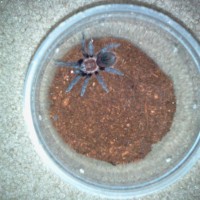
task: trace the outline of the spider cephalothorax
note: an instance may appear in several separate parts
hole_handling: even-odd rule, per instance
[[[106,92],[108,92],[109,91],[103,79],[100,74],[100,71],[104,71],[110,73],[119,75],[123,75],[123,73],[116,69],[112,67],[115,64],[116,60],[116,56],[111,50],[120,46],[120,44],[116,43],[112,43],[107,45],[100,50],[97,54],[95,54],[94,49],[93,41],[91,38],[88,44],[88,46],[86,49],[86,42],[83,34],[82,43],[82,52],[83,58],[76,62],[70,62],[56,61],[56,65],[63,67],[69,67],[73,68],[76,75],[75,77],[69,85],[66,91],[66,92],[70,92],[71,90],[83,76],[85,78],[81,91],[81,96],[83,96],[86,90],[90,78],[94,73],[99,83]]]

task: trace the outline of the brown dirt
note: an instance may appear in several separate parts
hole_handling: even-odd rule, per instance
[[[156,63],[140,50],[129,42],[121,39],[111,38],[94,39],[95,53],[108,43],[114,42],[121,43],[120,47],[114,50],[117,56],[117,60],[114,66],[126,75],[121,76],[110,74],[103,72],[101,74],[108,87],[110,92],[106,93],[101,87],[94,76],[92,76],[84,96],[80,98],[80,92],[83,82],[81,80],[73,89],[68,93],[64,92],[74,77],[71,68],[58,68],[56,74],[49,91],[49,97],[51,102],[50,111],[50,116],[53,124],[62,138],[68,145],[79,153],[89,157],[105,161],[114,165],[127,163],[142,159],[151,151],[152,144],[157,143],[170,129],[176,107],[176,101],[172,83],[169,77],[164,74],[159,68]],[[80,44],[70,50],[63,59],[63,61],[76,61],[82,58]]]

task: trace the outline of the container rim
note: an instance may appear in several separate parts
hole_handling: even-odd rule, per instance
[[[30,63],[26,75],[23,96],[23,112],[26,123],[30,133],[31,140],[37,152],[46,164],[65,181],[77,187],[82,190],[87,191],[92,194],[96,194],[110,198],[129,198],[146,195],[160,190],[173,183],[189,171],[191,168],[200,157],[200,131],[192,147],[177,165],[168,172],[140,187],[132,189],[109,187],[111,188],[103,187],[98,187],[94,184],[88,183],[76,178],[70,174],[66,174],[61,165],[53,160],[47,149],[41,141],[34,123],[32,110],[32,87],[35,75],[40,67],[39,63],[42,61],[43,57],[53,43],[55,38],[57,38],[63,31],[72,26],[80,20],[83,20],[96,14],[123,12],[131,12],[141,14],[151,18],[158,22],[159,26],[172,35],[183,45],[190,54],[198,69],[200,72],[200,47],[198,43],[186,29],[166,15],[150,8],[142,6],[130,4],[107,4],[90,8],[78,13],[63,21],[52,31],[48,35],[40,45]]]

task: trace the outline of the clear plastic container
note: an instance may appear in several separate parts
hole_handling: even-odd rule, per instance
[[[59,24],[45,39],[37,50],[30,64],[25,81],[24,94],[24,111],[25,119],[30,130],[31,139],[38,153],[49,166],[63,179],[67,182],[78,187],[83,190],[92,193],[114,198],[127,198],[135,196],[139,196],[154,192],[165,187],[177,180],[188,171],[200,156],[200,93],[199,89],[200,81],[200,47],[196,40],[183,27],[167,16],[154,10],[141,6],[121,4],[113,4],[94,7],[78,13]],[[165,73],[170,76],[173,81],[177,102],[176,112],[170,132],[159,142],[153,146],[152,151],[141,161],[124,165],[113,166],[108,163],[89,158],[77,153],[68,147],[61,139],[53,126],[49,117],[48,110],[50,103],[48,97],[49,88],[56,71],[54,61],[62,58],[70,48],[79,43],[83,31],[87,38],[105,37],[106,36],[119,37],[130,41],[141,49],[156,62]]]

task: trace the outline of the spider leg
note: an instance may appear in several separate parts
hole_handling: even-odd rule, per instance
[[[89,56],[93,56],[94,54],[94,49],[93,40],[91,39],[88,44],[88,52]]]
[[[82,38],[81,47],[82,53],[84,57],[88,57],[88,54],[86,50],[86,45],[85,36],[83,32],[82,34]]]
[[[105,83],[102,77],[101,77],[97,72],[96,77],[99,83],[106,92],[108,93],[109,91],[106,84]]]
[[[112,74],[116,74],[122,76],[124,75],[122,72],[114,68],[109,67],[105,67],[107,68],[104,68],[104,71]]]
[[[72,71],[74,72],[72,73],[76,74],[81,75],[81,73],[79,69],[77,69]]]
[[[66,92],[70,92],[72,89],[78,82],[81,78],[82,76],[81,75],[77,75],[72,81],[69,85],[66,91]]]
[[[59,67],[72,67],[70,68],[78,69],[79,67],[79,63],[77,62],[69,62],[59,61],[55,61],[55,64]]]
[[[84,81],[81,91],[81,96],[83,96],[85,92],[90,79],[90,76],[87,76]]]
[[[121,45],[119,43],[113,43],[109,44],[104,47],[99,51],[101,52],[106,52],[114,48],[117,48]]]

